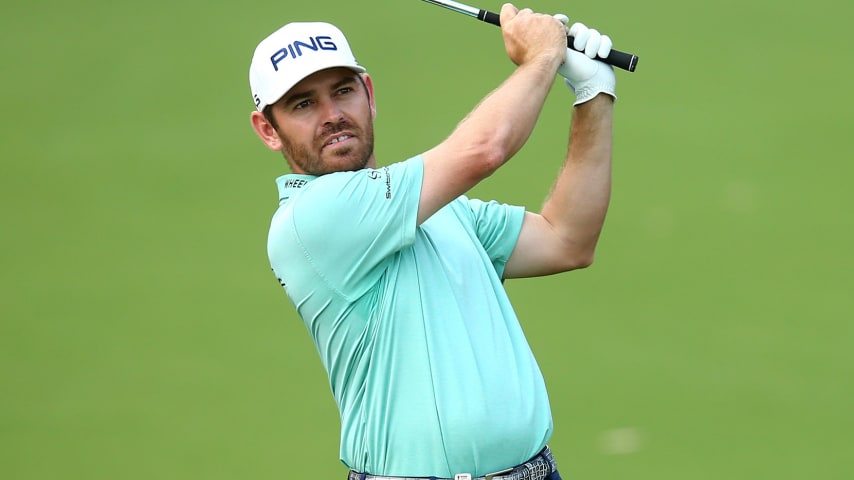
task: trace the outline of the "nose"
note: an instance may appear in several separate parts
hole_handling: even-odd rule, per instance
[[[327,99],[323,102],[321,111],[324,124],[332,124],[341,121],[344,117],[343,112],[337,102],[332,99]]]

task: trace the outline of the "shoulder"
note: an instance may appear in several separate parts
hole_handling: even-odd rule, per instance
[[[390,193],[389,189],[393,186],[420,184],[423,174],[423,162],[420,155],[407,160],[380,167],[363,169],[356,171],[336,172],[324,175],[311,182],[301,193],[301,201],[322,199],[324,203],[339,201],[348,202],[356,195],[362,200],[370,200],[375,197],[379,199],[388,199]]]

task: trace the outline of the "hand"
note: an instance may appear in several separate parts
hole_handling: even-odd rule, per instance
[[[591,29],[581,23],[576,22],[570,28],[568,34],[574,37],[573,48],[566,48],[566,61],[558,68],[558,73],[565,78],[566,83],[576,96],[575,106],[589,101],[600,93],[605,93],[616,99],[615,90],[616,81],[613,68],[609,65],[595,59],[606,58],[609,54],[613,44],[609,36],[603,35],[595,29]],[[568,19],[565,15],[559,14],[554,16],[567,25]]]
[[[508,56],[516,65],[520,65],[537,61],[544,61],[551,67],[555,68],[565,61],[566,35],[566,26],[549,15],[536,13],[528,8],[520,10],[511,3],[505,3],[501,9],[500,22],[506,50]]]

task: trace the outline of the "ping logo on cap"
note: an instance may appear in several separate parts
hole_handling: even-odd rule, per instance
[[[331,37],[322,35],[309,38],[308,43],[301,41],[296,41],[282,48],[273,54],[270,58],[272,64],[275,71],[279,71],[278,64],[288,58],[295,59],[304,55],[304,49],[309,52],[316,52],[320,50],[334,51],[338,49],[337,45],[333,42]]]

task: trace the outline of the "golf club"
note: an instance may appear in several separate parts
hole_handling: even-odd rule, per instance
[[[428,3],[440,6],[494,25],[500,26],[500,19],[499,14],[460,3],[455,1],[447,0],[422,0]],[[630,72],[634,72],[638,62],[639,58],[635,55],[612,49],[608,57],[600,60],[612,66],[626,70]],[[571,49],[575,39],[571,36],[567,35],[567,45]]]

